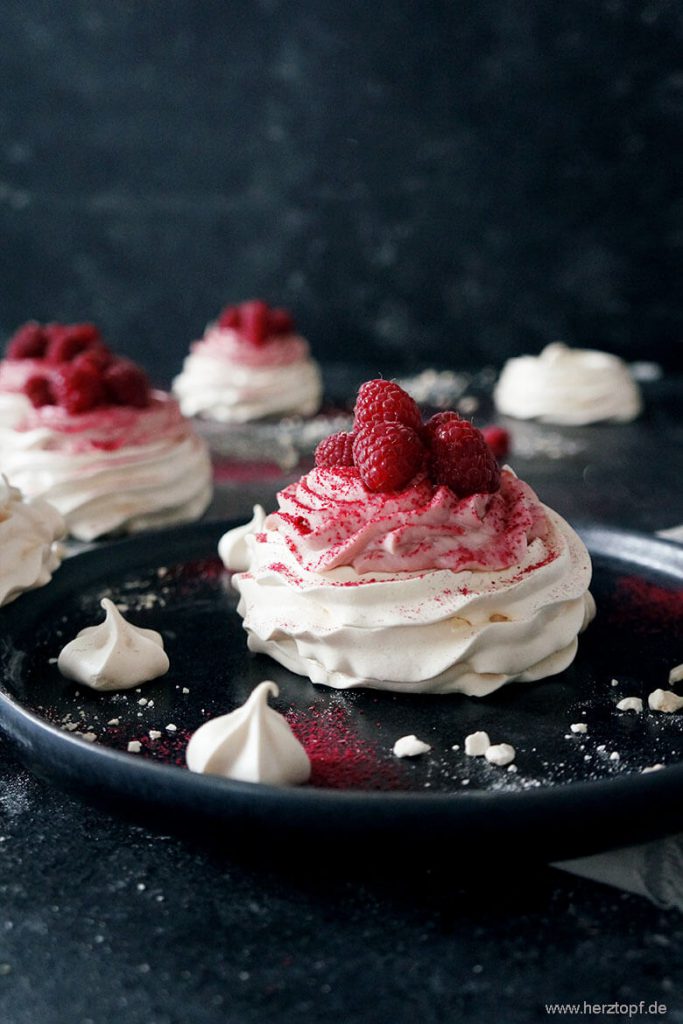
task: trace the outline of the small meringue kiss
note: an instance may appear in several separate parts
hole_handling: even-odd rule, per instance
[[[275,785],[294,785],[304,783],[310,778],[311,766],[308,756],[283,716],[268,706],[268,695],[278,696],[278,686],[273,681],[264,681],[254,689],[245,704],[228,714],[210,720],[202,725],[192,736],[187,747],[186,758],[188,768],[193,772],[219,775],[240,781],[265,783]]]
[[[82,629],[73,640],[64,647],[58,658],[58,668],[62,675],[97,690],[104,691],[130,688],[163,675],[169,670],[169,660],[164,650],[162,637],[157,631],[134,626],[123,617],[110,599],[102,598],[101,606],[107,614],[103,623]]]

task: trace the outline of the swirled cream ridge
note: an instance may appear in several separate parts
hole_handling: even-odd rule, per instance
[[[436,488],[421,480],[398,494],[360,496],[353,517],[344,503],[350,489],[364,488],[351,468],[344,471],[350,484],[337,495],[338,469],[318,469],[299,482],[306,494],[317,494],[317,505],[309,512],[301,502],[293,513],[291,488],[279,495],[280,509],[264,520],[256,514],[252,531],[231,544],[229,533],[220,545],[240,596],[238,611],[242,616],[250,650],[266,653],[293,671],[336,688],[367,687],[405,692],[462,693],[484,697],[509,681],[533,681],[563,671],[575,657],[578,636],[596,612],[589,590],[591,560],[580,538],[559,515],[542,505],[532,490],[504,469],[500,496],[474,495],[459,501],[456,497],[441,522],[432,518]],[[312,558],[322,518],[329,528],[336,519],[343,535],[329,568]],[[400,550],[404,527],[411,530],[409,547]],[[331,552],[336,546],[323,543],[321,550]]]
[[[65,524],[56,509],[41,499],[26,500],[18,488],[11,486],[4,475],[0,473],[0,606],[7,604],[24,592],[44,585],[50,581],[52,574],[60,565],[63,553],[60,541],[65,533]]]
[[[10,422],[0,421],[0,454],[4,471],[28,497],[46,499],[59,510],[73,536],[86,542],[110,533],[134,532],[146,528],[191,521],[202,515],[212,496],[211,466],[206,446],[181,415],[176,401],[163,392],[155,391],[147,408],[105,407],[72,416],[56,405],[20,408]]]

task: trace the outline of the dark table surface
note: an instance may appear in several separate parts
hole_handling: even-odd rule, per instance
[[[164,835],[94,809],[29,775],[6,743],[0,739],[0,1021],[4,1024],[221,1024],[299,1020],[383,1021],[542,1021],[550,1018],[544,1004],[660,1004],[659,1018],[683,1022],[683,999],[679,987],[683,947],[683,919],[679,911],[661,909],[643,899],[529,861],[526,868],[511,864],[504,850],[495,864],[479,871],[453,861],[452,870],[435,872],[406,863],[399,848],[393,864],[375,863],[367,850],[368,872],[361,875],[310,860],[303,842],[298,863],[281,864],[276,841],[258,862],[187,836]],[[647,412],[637,424],[573,429],[513,424],[513,467],[536,488],[541,498],[570,519],[652,531],[683,523],[683,381],[665,380],[646,385]],[[246,515],[256,498],[271,506],[279,480],[273,476],[221,487],[209,515]],[[571,1015],[576,1020],[603,1019],[593,1011]],[[484,399],[477,422],[485,423],[491,414]],[[345,383],[338,371],[333,375],[338,388]]]

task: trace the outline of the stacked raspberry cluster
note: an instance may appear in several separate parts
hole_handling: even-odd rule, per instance
[[[267,340],[292,333],[295,325],[292,315],[285,309],[269,307],[263,300],[249,300],[234,306],[228,306],[221,313],[218,320],[219,327],[236,331],[245,341],[257,347],[262,346]]]
[[[452,411],[438,413],[425,422],[415,401],[396,383],[380,379],[366,382],[360,388],[355,406],[353,431],[334,434],[323,440],[316,449],[315,462],[318,467],[355,467],[367,488],[376,492],[400,490],[420,473],[426,473],[435,485],[446,485],[461,499],[475,493],[497,491],[500,485],[500,471],[494,454],[481,431]]]
[[[98,407],[114,405],[144,408],[150,404],[150,384],[143,370],[131,361],[117,356],[108,349],[97,327],[91,323],[68,324],[49,323],[44,325],[31,320],[19,328],[10,340],[6,354],[9,360],[31,359],[36,363],[35,371],[27,377],[22,390],[37,409],[48,404],[59,406],[70,414],[84,413]]]

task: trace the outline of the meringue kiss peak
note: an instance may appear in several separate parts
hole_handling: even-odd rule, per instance
[[[9,343],[5,360],[0,361],[0,447],[3,469],[28,497],[40,497],[52,502],[65,519],[71,535],[86,542],[106,535],[195,520],[204,512],[212,497],[211,468],[207,449],[170,395],[151,389],[145,372],[137,365],[110,352],[94,325],[29,324],[19,329]]]
[[[224,423],[242,423],[287,415],[310,416],[318,411],[322,397],[322,380],[319,366],[311,357],[308,342],[297,332],[292,315],[287,310],[270,307],[259,299],[224,308],[217,320],[208,325],[202,338],[194,342],[179,374],[173,381],[172,388],[179,401],[184,414]]]
[[[316,452],[316,468],[278,494],[278,509],[266,516],[257,508],[251,523],[225,534],[218,550],[240,595],[239,608],[251,650],[268,654],[288,668],[317,682],[340,688],[366,687],[399,691],[486,695],[508,682],[537,680],[563,671],[574,660],[579,635],[596,612],[590,592],[591,560],[576,532],[507,467],[501,470],[480,431],[453,412],[439,413],[425,423],[415,402],[393,382],[369,381],[360,388],[352,431],[325,439]]]

